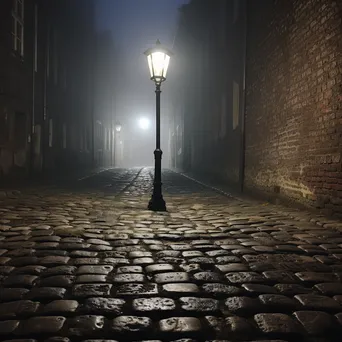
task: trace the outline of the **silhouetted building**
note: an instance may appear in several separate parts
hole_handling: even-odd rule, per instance
[[[95,125],[95,139],[94,143],[95,159],[96,165],[107,166],[115,165],[115,144],[119,143],[116,138],[118,134],[115,130],[115,126],[117,122],[115,114],[115,89],[117,81],[115,77],[115,68],[116,64],[114,43],[112,35],[110,31],[106,31],[97,34],[96,41],[95,81],[95,87],[94,91],[95,97],[94,113]]]
[[[90,165],[93,160],[93,105],[94,23],[94,4],[92,0],[83,1],[79,0],[1,0],[0,5],[0,98],[0,172],[2,176],[23,174],[62,167],[76,165]]]
[[[241,143],[243,132],[242,98],[244,47],[244,1],[208,0],[194,0],[181,8],[178,31],[175,42],[175,55],[172,60],[173,68],[169,78],[173,88],[174,100],[174,122],[171,142],[173,167],[179,168],[217,177],[237,186],[241,180],[241,167],[243,155]]]

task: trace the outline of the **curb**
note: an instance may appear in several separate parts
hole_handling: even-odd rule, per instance
[[[241,201],[243,200],[235,196],[230,193],[223,190],[217,187],[210,185],[188,175],[184,173],[175,171],[173,169],[173,172],[177,173],[186,178],[201,185],[214,191],[218,193],[227,197],[236,199],[237,200]]]
[[[22,192],[18,190],[0,190],[0,200],[6,198],[16,198],[21,195],[22,195]]]

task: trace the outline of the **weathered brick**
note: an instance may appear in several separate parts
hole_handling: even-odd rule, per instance
[[[323,3],[316,7],[317,2],[308,2],[305,7],[298,3],[293,6],[278,2],[263,8],[263,16],[257,6],[252,6],[250,10],[253,33],[248,41],[248,47],[251,57],[248,62],[250,73],[247,80],[247,113],[249,109],[256,113],[247,120],[246,131],[250,131],[246,144],[246,181],[249,186],[282,194],[303,203],[327,208],[328,203],[338,203],[340,196],[335,195],[339,185],[337,177],[331,170],[341,157],[334,149],[338,131],[328,129],[339,124],[338,117],[332,113],[334,106],[339,106],[340,98],[332,95],[341,84],[341,80],[335,76],[339,71],[340,63],[331,63],[325,68],[321,67],[325,60],[337,53],[337,43],[341,36],[337,29],[340,16],[336,15],[337,7],[327,6]],[[291,45],[291,53],[285,56],[280,53],[274,53],[267,63],[263,63],[271,50],[275,51],[276,47],[284,48]],[[319,47],[325,45],[326,25],[332,26],[329,37],[330,44],[322,53]],[[276,66],[273,82],[265,76],[271,65]],[[311,98],[317,99],[314,113],[306,105]],[[297,29],[296,23],[290,20],[290,16],[299,17],[304,25]],[[281,40],[285,32],[293,32],[288,42]],[[268,30],[262,31],[260,22],[271,23]],[[285,83],[288,90],[287,98],[283,100],[282,96]],[[323,143],[326,151],[323,156],[319,149]],[[310,146],[310,151],[307,155],[300,152],[306,150],[306,146]],[[272,95],[268,92],[263,92],[272,84]],[[286,63],[293,63],[291,69],[285,69]],[[283,103],[284,110],[280,110],[279,103]],[[267,93],[268,100],[264,102],[264,95]],[[277,13],[276,18],[267,13]],[[323,18],[325,23],[320,25],[311,23],[323,22]],[[280,139],[272,139],[278,133]],[[278,124],[270,126],[272,120]],[[267,172],[268,177],[260,177]],[[313,36],[322,38],[315,40]],[[276,176],[281,174],[281,179]],[[332,183],[326,183],[331,179]]]

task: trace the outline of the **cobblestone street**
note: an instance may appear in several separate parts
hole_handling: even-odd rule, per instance
[[[0,213],[0,341],[40,342],[97,341],[213,341],[293,341],[316,342],[341,341],[342,325],[342,223],[311,212],[225,196],[181,175],[165,170],[163,176],[163,188],[168,213],[154,213],[146,210],[152,187],[152,169],[112,169],[75,181],[61,181],[53,186],[27,188],[22,193],[1,198]]]

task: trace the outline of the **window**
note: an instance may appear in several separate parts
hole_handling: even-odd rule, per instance
[[[234,81],[233,86],[233,128],[234,130],[238,127],[239,123],[239,110],[240,112],[239,105],[240,96],[239,92],[240,92],[239,84]]]
[[[104,145],[103,147],[106,151],[107,149],[107,132],[106,128],[104,128],[103,137],[104,141]]]
[[[35,33],[34,40],[34,67],[36,73],[38,70],[38,7],[36,3],[35,5],[34,22],[35,29],[34,35]]]
[[[33,139],[34,147],[34,152],[36,155],[40,155],[41,151],[41,125],[35,125],[34,132],[34,141]]]
[[[91,136],[90,127],[87,126],[86,129],[86,151],[91,151]]]
[[[66,149],[67,145],[67,128],[65,123],[63,123],[62,130],[62,134],[63,138],[62,143],[63,149]]]
[[[107,142],[106,149],[109,150],[110,150],[110,142],[111,144],[110,136],[110,129],[105,130],[107,131]]]
[[[15,115],[14,127],[15,137],[15,148],[17,151],[25,148],[27,139],[27,121],[26,114],[20,112],[16,112]]]
[[[8,143],[9,139],[9,122],[8,113],[6,108],[2,109],[0,109],[0,145],[4,145],[4,144]]]
[[[46,76],[48,80],[50,77],[50,47],[51,41],[50,37],[51,33],[49,32],[51,32],[49,24],[48,23],[47,38],[47,42],[46,59]]]
[[[239,17],[240,5],[238,0],[234,0],[234,9],[233,20],[233,24],[234,24],[238,21]]]
[[[53,30],[53,57],[52,55],[53,61],[53,76],[55,85],[59,84],[58,83],[58,36],[56,30]]]
[[[53,120],[51,119],[49,119],[49,128],[48,133],[49,131],[48,139],[49,147],[52,147],[53,145]]]
[[[82,127],[82,129],[79,133],[79,139],[80,137],[79,143],[80,143],[79,147],[80,145],[80,150],[83,151],[84,149],[84,130]]]
[[[12,31],[13,49],[22,56],[24,55],[24,0],[13,0],[12,21]]]
[[[226,135],[226,131],[227,125],[226,118],[227,120],[227,106],[226,95],[224,92],[221,96],[221,112],[220,121],[219,136],[222,140]]]
[[[67,76],[66,67],[67,66],[63,65],[62,70],[62,86],[65,91],[67,87]]]

